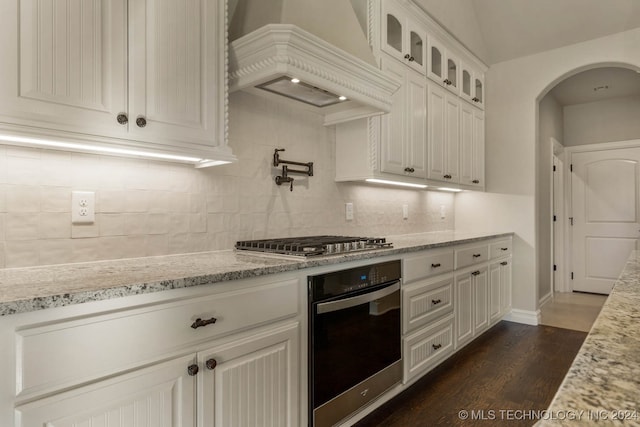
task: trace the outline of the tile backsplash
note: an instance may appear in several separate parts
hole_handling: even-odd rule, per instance
[[[236,240],[317,234],[384,235],[453,229],[454,224],[453,195],[448,193],[382,188],[359,184],[334,182],[335,146],[334,127],[324,127],[320,116],[293,104],[281,104],[243,93],[237,93],[230,96],[230,144],[239,161],[234,164],[206,169],[196,169],[189,165],[16,147],[0,145],[0,267],[17,267],[230,249]],[[281,171],[271,166],[274,148],[285,148],[281,158],[303,162],[314,161],[314,177],[294,175],[294,188],[291,193],[288,185],[277,186],[273,179]],[[73,190],[94,191],[96,195],[96,222],[91,225],[71,225],[71,194]],[[354,220],[345,221],[345,205],[348,201],[354,204]],[[409,204],[409,219],[402,219],[402,204]]]

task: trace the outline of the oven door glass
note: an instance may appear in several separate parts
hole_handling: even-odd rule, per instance
[[[397,282],[374,288],[368,292],[334,299],[329,302],[319,302],[312,304],[312,340],[311,363],[313,391],[312,401],[315,409],[397,361],[401,358],[400,292]]]

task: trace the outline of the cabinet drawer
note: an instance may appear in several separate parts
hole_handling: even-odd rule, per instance
[[[403,332],[407,333],[427,324],[435,319],[453,311],[453,274],[449,274],[447,278],[433,282],[418,282],[403,288],[403,306],[404,310],[403,321]]]
[[[498,242],[492,243],[490,246],[490,253],[491,259],[498,258],[504,256],[511,255],[512,251],[512,243],[511,239],[507,240],[502,240]]]
[[[404,339],[404,384],[418,376],[425,373],[452,354],[453,350],[453,316],[451,315],[409,336]]]
[[[189,346],[260,324],[297,314],[299,285],[297,279],[228,292],[120,311],[77,320],[65,321],[46,326],[30,328],[17,331],[16,341],[17,371],[17,395],[75,384],[151,362],[168,354],[184,351]],[[195,328],[194,322],[199,318],[207,320],[215,318],[215,323]]]
[[[488,260],[489,249],[488,245],[480,245],[458,249],[455,250],[455,268],[458,269],[466,267],[475,264],[483,262]]]
[[[445,251],[428,251],[415,256],[405,258],[403,262],[403,279],[404,283],[408,283],[447,272],[453,271],[453,248]]]

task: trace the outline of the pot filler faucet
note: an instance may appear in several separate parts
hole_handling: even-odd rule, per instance
[[[275,181],[277,185],[281,185],[284,183],[290,183],[290,191],[293,191],[293,184],[294,178],[289,176],[289,174],[300,174],[309,176],[313,176],[313,162],[309,162],[305,163],[301,162],[289,161],[280,159],[279,152],[281,151],[285,151],[285,149],[275,149],[273,157],[273,166],[277,167],[282,163],[282,175],[275,177]],[[294,165],[306,167],[307,171],[303,170],[291,169],[286,165]]]

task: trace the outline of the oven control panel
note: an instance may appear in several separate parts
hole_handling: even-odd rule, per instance
[[[400,259],[388,262],[380,263],[322,274],[308,277],[308,282],[311,300],[316,301],[357,291],[382,284],[399,280],[401,276],[401,264]]]

